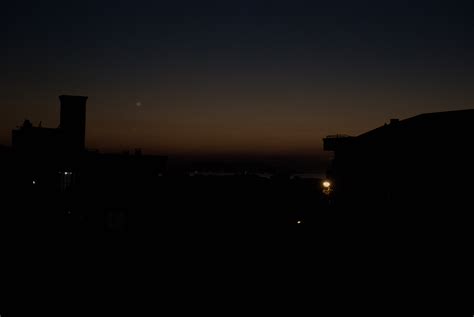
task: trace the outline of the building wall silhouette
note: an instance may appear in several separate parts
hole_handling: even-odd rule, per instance
[[[456,111],[423,114],[403,120],[392,119],[389,123],[356,137],[342,136],[329,136],[323,140],[325,150],[334,152],[332,163],[327,172],[327,176],[333,180],[336,206],[347,209],[361,208],[380,210],[394,209],[398,211],[415,207],[419,210],[427,211],[433,208],[465,209],[472,205],[471,195],[473,187],[473,166],[474,110],[460,110]]]
[[[41,126],[35,127],[29,120],[25,120],[21,127],[12,131],[12,146],[16,151],[20,151],[39,154],[40,153],[56,154],[73,153],[79,153],[85,150],[86,107],[86,102],[88,97],[62,95],[59,96],[60,102],[60,124],[59,128],[46,128]]]
[[[146,155],[138,148],[134,154],[106,154],[85,149],[86,115],[86,96],[59,96],[61,105],[60,112],[60,124],[58,128],[47,128],[34,125],[27,119],[20,128],[12,130],[12,148],[0,147],[0,159],[2,172],[1,185],[7,189],[9,199],[20,203],[11,213],[12,222],[21,227],[26,224],[34,229],[62,227],[69,218],[75,223],[81,223],[104,229],[109,224],[113,230],[117,226],[125,226],[124,222],[131,210],[137,210],[136,204],[142,194],[156,183],[164,172],[167,160],[167,156]]]
[[[60,116],[60,128],[63,132],[68,140],[67,145],[72,149],[80,151],[85,149],[86,116],[86,102],[88,97],[80,96],[59,95],[61,105]]]

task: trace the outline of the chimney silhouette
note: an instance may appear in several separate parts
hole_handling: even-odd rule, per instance
[[[79,96],[61,95],[59,97],[61,106],[60,113],[60,129],[64,132],[66,139],[66,146],[72,150],[81,151],[85,149],[85,139],[86,117],[86,106],[87,96]]]

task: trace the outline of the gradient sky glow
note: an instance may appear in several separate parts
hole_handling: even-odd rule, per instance
[[[472,108],[474,104],[474,67],[472,58],[474,52],[473,1],[278,1],[239,0],[235,1],[15,1],[3,5],[1,16],[2,24],[0,91],[0,143],[10,144],[10,130],[28,118],[36,125],[41,120],[44,126],[56,127],[59,123],[59,94],[88,95],[87,147],[108,150],[143,148],[145,152],[176,154],[219,154],[223,153],[313,155],[321,154],[323,136],[336,133],[358,134],[381,125],[392,117],[404,118],[424,112]]]

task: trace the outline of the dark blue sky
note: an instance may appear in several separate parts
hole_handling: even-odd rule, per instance
[[[89,95],[87,145],[94,148],[113,149],[141,147],[150,152],[189,153],[321,153],[321,137],[334,133],[358,134],[381,125],[391,117],[402,118],[420,113],[473,107],[473,1],[201,1],[12,1],[2,6],[0,77],[1,89],[0,143],[8,143],[10,130],[28,116],[35,124],[42,119],[43,125],[56,126],[58,122],[58,94]]]

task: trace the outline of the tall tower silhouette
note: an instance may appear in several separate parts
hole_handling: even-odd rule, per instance
[[[64,132],[66,139],[66,145],[70,150],[81,151],[85,149],[85,140],[86,118],[86,106],[87,96],[79,96],[61,95],[59,97],[61,106],[60,113],[60,129]]]

